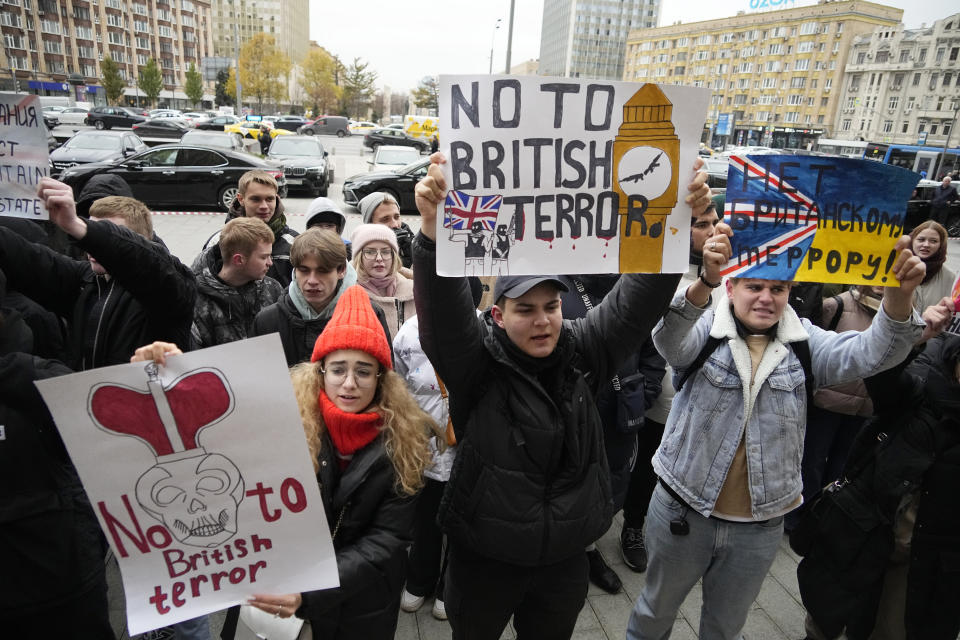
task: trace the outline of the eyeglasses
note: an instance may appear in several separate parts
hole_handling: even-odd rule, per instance
[[[352,374],[356,386],[360,388],[368,388],[375,385],[382,372],[378,371],[375,373],[371,368],[365,367],[359,367],[351,371],[348,367],[339,365],[334,365],[325,369],[321,366],[320,371],[330,383],[337,385],[341,385],[345,383],[347,376]]]
[[[364,257],[371,259],[381,258],[385,261],[392,258],[392,249],[390,248],[379,249],[371,248],[364,248],[362,251]]]

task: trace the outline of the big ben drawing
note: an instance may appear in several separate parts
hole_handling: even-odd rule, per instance
[[[638,272],[660,272],[662,265],[663,240],[667,217],[677,203],[678,183],[679,141],[672,123],[672,104],[655,84],[649,83],[639,89],[623,106],[623,120],[613,144],[613,190],[619,197],[620,235],[619,265],[621,273]]]

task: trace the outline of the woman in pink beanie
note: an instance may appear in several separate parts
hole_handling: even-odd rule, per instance
[[[248,604],[283,618],[295,615],[310,622],[314,639],[362,638],[371,640],[392,639],[396,631],[407,553],[414,525],[416,496],[423,484],[423,470],[432,461],[427,438],[437,429],[411,396],[402,377],[392,370],[391,348],[363,288],[352,286],[340,297],[332,317],[315,344],[311,360],[291,368],[291,376],[334,545],[340,581],[339,588],[285,595],[256,594]]]
[[[388,226],[377,224],[363,224],[356,228],[351,237],[354,256],[352,263],[358,274],[358,284],[364,288],[370,297],[371,301],[382,309],[386,317],[391,342],[402,324],[416,313],[413,294],[413,281],[401,272],[401,265],[395,233]]]

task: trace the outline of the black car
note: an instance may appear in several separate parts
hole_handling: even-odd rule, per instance
[[[191,128],[181,121],[169,118],[155,118],[139,124],[135,124],[132,128],[135,133],[143,137],[160,137],[180,139]]]
[[[224,127],[227,126],[240,123],[240,119],[232,115],[218,115],[205,122],[200,122],[196,124],[196,129],[216,131],[224,131]]]
[[[307,124],[310,121],[301,116],[289,115],[281,116],[274,122],[275,128],[285,129],[293,132],[297,132],[299,128]]]
[[[333,170],[329,168],[328,155],[321,142],[312,136],[298,135],[282,135],[274,138],[267,155],[267,159],[283,165],[288,188],[292,189],[299,188],[307,190],[314,196],[327,196],[329,184],[333,181]]]
[[[919,224],[931,218],[931,200],[936,189],[940,187],[940,182],[928,180],[920,180],[907,204],[904,225],[904,233],[909,233]],[[945,226],[950,237],[960,237],[960,200],[950,203]]]
[[[130,156],[148,149],[147,145],[134,133],[127,131],[87,131],[78,131],[62,145],[50,152],[51,175],[56,178],[63,171],[75,166],[90,163],[101,163]]]
[[[363,145],[374,150],[382,145],[394,145],[409,146],[417,148],[422,154],[429,150],[430,146],[429,142],[421,140],[407,134],[402,131],[394,129],[385,128],[372,130],[364,136]]]
[[[184,210],[215,207],[227,210],[236,197],[239,178],[247,171],[260,169],[272,174],[283,192],[286,186],[282,171],[250,154],[185,145],[168,144],[156,146],[138,154],[109,163],[98,163],[73,167],[63,172],[60,179],[79,192],[92,176],[100,174],[119,175],[129,184],[135,197],[153,208],[170,208]]]
[[[91,109],[88,114],[84,122],[87,126],[93,126],[98,129],[109,129],[115,126],[120,127],[131,127],[135,124],[141,123],[147,121],[146,117],[134,114],[133,112],[122,107],[104,106],[99,106]]]
[[[347,179],[343,186],[343,197],[346,204],[356,207],[360,199],[373,192],[386,192],[393,196],[399,204],[401,211],[417,210],[414,199],[414,190],[416,183],[426,175],[429,165],[429,159],[425,158],[417,162],[412,163],[400,169],[358,174]]]

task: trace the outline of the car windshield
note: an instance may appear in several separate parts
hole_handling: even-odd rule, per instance
[[[376,162],[379,164],[401,165],[409,163],[411,159],[419,159],[419,153],[415,150],[381,150],[376,157]]]
[[[426,164],[422,159],[417,161],[404,166],[404,167],[393,170],[398,173],[402,173],[406,174],[411,172],[426,165]]]
[[[279,137],[274,140],[270,149],[271,155],[310,156],[322,155],[322,149],[316,141],[308,139],[294,139]]]
[[[65,149],[111,150],[115,150],[120,148],[120,138],[111,136],[104,136],[97,133],[92,132],[88,133],[75,135],[63,145]]]

